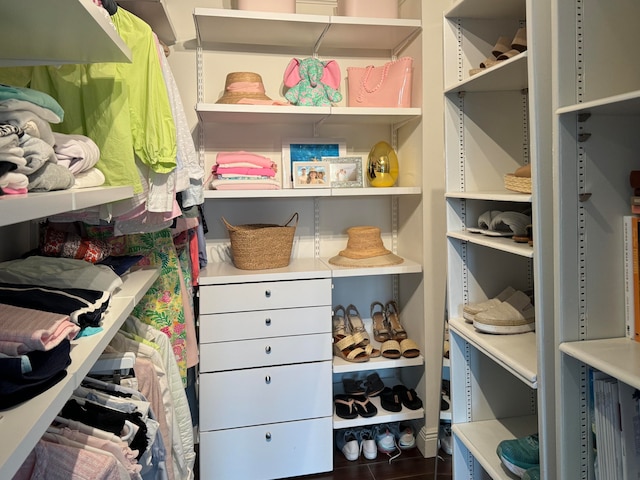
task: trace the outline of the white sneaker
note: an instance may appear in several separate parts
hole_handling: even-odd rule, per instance
[[[344,455],[347,460],[354,461],[358,459],[360,451],[358,440],[358,432],[352,429],[348,429],[344,430],[338,430],[336,434],[336,446]]]
[[[450,424],[441,424],[440,427],[439,441],[440,447],[447,455],[452,455],[453,451],[453,442],[452,437],[451,428]]]
[[[474,303],[463,306],[463,317],[467,323],[473,323],[475,315],[479,313],[487,310],[502,303],[517,291],[512,286],[508,286],[495,297],[482,302]]]
[[[386,424],[382,424],[376,427],[376,443],[379,451],[386,454],[390,457],[389,462],[401,455],[401,450],[397,447],[395,437],[391,430],[390,426]]]
[[[363,428],[359,431],[360,449],[360,453],[362,453],[366,459],[371,460],[376,459],[378,452],[373,430],[368,428]]]

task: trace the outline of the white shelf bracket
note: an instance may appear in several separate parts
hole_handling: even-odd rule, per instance
[[[320,258],[320,201],[319,197],[314,197],[314,254],[315,258]]]

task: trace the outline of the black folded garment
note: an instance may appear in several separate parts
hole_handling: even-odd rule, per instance
[[[5,283],[0,283],[0,303],[21,307],[68,315],[71,321],[83,328],[90,326],[95,327],[99,326],[110,301],[111,296],[110,292],[75,288],[59,288],[42,286]]]
[[[71,342],[66,339],[49,351],[33,351],[25,354],[29,360],[31,371],[24,373],[21,356],[0,358],[0,409],[7,409],[31,399],[52,387],[65,377],[67,373],[66,369],[71,362],[70,353]]]

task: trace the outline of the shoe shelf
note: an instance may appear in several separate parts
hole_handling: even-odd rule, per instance
[[[393,359],[382,357],[371,358],[366,362],[350,362],[335,356],[333,358],[333,373],[336,374],[362,372],[372,370],[377,370],[400,368],[415,366],[419,366],[424,364],[424,357],[421,355],[414,358],[403,358]],[[380,343],[372,339],[372,345],[379,350]]]
[[[537,370],[537,351],[535,333],[531,332],[527,333],[510,335],[493,335],[480,332],[462,318],[450,318],[449,323],[450,331],[460,336],[489,358],[511,373],[531,388],[535,389],[538,385]]]
[[[635,388],[640,389],[640,343],[634,341],[627,338],[613,338],[609,339],[588,340],[577,342],[567,342],[559,344],[561,352],[611,376]]]
[[[445,88],[445,94],[449,95],[453,94],[460,93],[518,90],[526,89],[528,85],[527,52],[526,51],[507,60],[502,61],[498,64],[474,75],[468,77]]]
[[[520,417],[505,418],[498,420],[488,420],[452,425],[452,431],[454,438],[454,450],[459,447],[470,452],[487,474],[494,480],[508,480],[518,478],[505,468],[496,453],[496,448],[501,441],[517,439],[537,432],[537,417],[533,415]],[[469,472],[469,464],[458,462],[459,457],[454,459],[454,472],[464,472],[455,478],[476,478],[477,471]]]
[[[462,231],[460,232],[447,232],[447,237],[456,239],[501,251],[529,258],[533,258],[533,248],[526,243],[516,243],[513,239],[506,237],[493,237],[481,234],[482,233],[473,233],[466,231]]]
[[[564,106],[557,109],[556,114],[560,115],[572,113],[578,114],[585,113],[608,115],[636,115],[640,114],[640,89],[612,96],[609,96],[585,102]]]
[[[531,203],[531,194],[521,193],[504,190],[497,190],[493,191],[475,191],[453,192],[448,192],[445,194],[445,198],[450,199],[485,200],[492,201],[527,203]]]
[[[401,412],[390,412],[383,409],[381,405],[379,397],[369,397],[369,399],[377,409],[377,414],[367,418],[359,416],[354,419],[344,419],[333,413],[333,426],[334,430],[370,425],[403,421],[406,420],[415,420],[424,418],[424,408],[413,410],[409,409],[403,406]]]

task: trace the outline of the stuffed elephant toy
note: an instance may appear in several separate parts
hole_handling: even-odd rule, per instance
[[[293,104],[303,106],[329,106],[333,103],[342,101],[342,95],[338,90],[341,78],[340,68],[335,60],[322,61],[316,58],[311,57],[304,59],[293,58],[287,67],[284,76],[284,85],[290,88],[284,95],[287,100]]]

